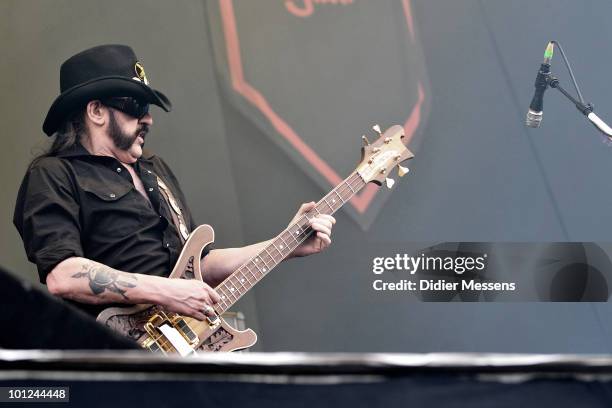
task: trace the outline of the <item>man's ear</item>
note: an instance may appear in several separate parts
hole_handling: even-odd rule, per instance
[[[87,103],[85,115],[88,120],[93,124],[97,126],[103,126],[107,122],[108,118],[108,109],[98,100],[94,100]]]

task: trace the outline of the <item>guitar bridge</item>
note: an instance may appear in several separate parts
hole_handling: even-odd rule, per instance
[[[165,354],[174,352],[176,347],[166,335],[162,332],[161,327],[166,325],[176,330],[189,346],[195,348],[199,342],[199,338],[186,322],[182,316],[175,314],[169,315],[162,311],[158,311],[144,325],[145,330],[150,337],[143,342],[143,347],[153,352],[161,352]]]

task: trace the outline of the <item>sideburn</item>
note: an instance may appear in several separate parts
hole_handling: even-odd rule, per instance
[[[121,150],[126,151],[131,147],[137,138],[137,134],[133,135],[130,135],[124,132],[120,127],[115,117],[115,114],[112,109],[109,109],[109,133],[112,140],[116,148]]]

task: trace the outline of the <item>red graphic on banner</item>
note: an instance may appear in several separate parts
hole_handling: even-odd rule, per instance
[[[305,18],[313,14],[316,5],[347,5],[351,4],[355,1],[353,0],[291,0],[286,0],[285,5],[288,11],[296,16]],[[302,3],[301,5],[298,3]]]
[[[229,68],[232,88],[257,108],[270,122],[278,133],[284,137],[296,151],[300,153],[310,165],[311,165],[334,187],[344,179],[310,147],[285,120],[276,113],[267,100],[261,93],[245,80],[240,50],[240,45],[234,11],[233,0],[220,0],[220,6]],[[418,83],[418,100],[404,124],[405,134],[408,144],[414,135],[421,121],[421,112],[425,98],[425,94],[422,84]],[[375,196],[378,186],[370,184],[351,199],[351,205],[360,213],[364,213]],[[412,41],[415,41],[415,37],[409,0],[403,0],[404,13]],[[313,5],[310,0],[303,3]],[[291,2],[287,0],[286,5]]]

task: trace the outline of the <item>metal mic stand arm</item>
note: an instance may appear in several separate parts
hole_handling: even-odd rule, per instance
[[[593,112],[594,106],[590,103],[585,104],[577,100],[562,87],[559,84],[559,80],[551,75],[547,77],[547,81],[549,86],[558,90],[575,105],[578,110],[589,119],[594,126],[608,137],[612,138],[612,129],[601,119]]]

